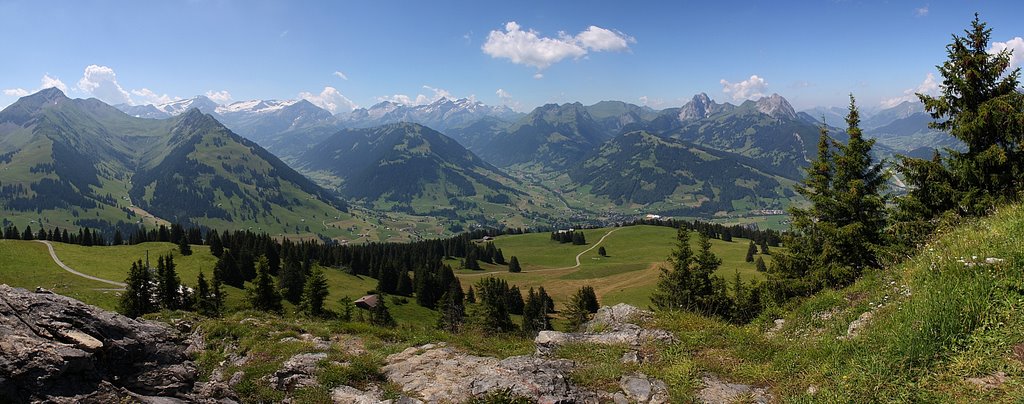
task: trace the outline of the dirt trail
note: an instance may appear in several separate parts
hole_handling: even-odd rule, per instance
[[[575,260],[575,266],[541,269],[539,270],[523,271],[523,273],[532,273],[568,270],[577,268],[581,266],[580,257],[596,248],[611,234],[621,229],[621,227],[616,228],[611,230],[604,235],[595,243],[589,248],[576,255]],[[507,271],[499,271],[477,272],[461,275],[466,277],[471,276],[478,276],[508,272]]]
[[[51,257],[57,265],[66,271],[78,276],[88,279],[113,285],[122,288],[126,287],[126,284],[92,276],[82,273],[71,268],[62,262],[57,256],[51,242],[43,240],[36,240],[37,242],[45,244],[49,251]],[[116,290],[122,290],[121,288]]]

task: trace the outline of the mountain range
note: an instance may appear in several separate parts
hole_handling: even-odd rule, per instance
[[[526,114],[465,99],[440,99],[428,104],[412,106],[386,102],[337,116],[305,100],[250,100],[221,105],[204,96],[158,105],[111,107],[95,99],[73,101],[57,90],[45,90],[18,100],[0,113],[0,200],[6,218],[107,227],[153,218],[227,227],[243,223],[286,233],[305,232],[305,220],[320,217],[325,230],[328,218],[343,218],[347,200],[375,212],[441,217],[453,223],[502,224],[550,224],[566,219],[566,209],[578,219],[641,209],[687,216],[719,215],[785,207],[793,196],[788,186],[802,177],[804,166],[813,158],[822,117],[832,125],[838,109],[797,111],[779,94],[738,104],[720,103],[701,93],[680,107],[657,110],[618,101],[543,105]],[[886,152],[928,156],[936,148],[958,146],[948,135],[927,128],[929,117],[918,104],[906,103],[865,117],[863,126]],[[843,142],[843,130],[830,126],[831,136]]]

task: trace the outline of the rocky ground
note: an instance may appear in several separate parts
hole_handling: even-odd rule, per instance
[[[0,396],[16,402],[38,401],[59,402],[217,402],[228,403],[238,401],[232,389],[245,376],[243,371],[231,371],[255,359],[227,347],[226,360],[214,369],[207,382],[199,382],[194,357],[207,348],[202,333],[183,323],[173,325],[129,318],[44,291],[34,292],[0,285]],[[670,401],[667,383],[640,373],[622,374],[616,391],[598,391],[574,384],[572,376],[579,364],[553,355],[562,344],[604,344],[628,347],[620,361],[638,364],[644,360],[644,347],[676,341],[671,332],[642,326],[650,320],[650,313],[625,304],[602,308],[579,334],[547,331],[537,336],[535,354],[499,358],[471,355],[444,343],[418,345],[388,356],[381,370],[389,385],[340,386],[330,390],[331,400],[338,403],[437,403],[464,402],[499,392],[543,403],[665,403]],[[344,346],[348,355],[366,354],[358,336],[339,335],[329,340],[305,334],[280,341],[309,343],[313,352],[297,353],[259,382],[284,393],[316,385],[318,368],[329,360],[327,350],[333,346]],[[767,389],[727,382],[707,373],[696,399],[706,403],[745,401],[768,402],[772,399]],[[395,399],[394,386],[402,392]]]

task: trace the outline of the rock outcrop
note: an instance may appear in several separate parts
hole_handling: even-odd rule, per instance
[[[111,402],[134,401],[153,402],[204,401],[193,393],[198,370],[186,353],[189,342],[186,336],[167,324],[133,319],[51,293],[36,293],[0,284],[0,397],[16,402],[40,401],[57,402]]]
[[[595,314],[594,318],[585,324],[585,331],[580,333],[567,333],[555,331],[541,331],[535,339],[538,354],[545,355],[550,353],[559,346],[569,343],[622,344],[638,348],[648,342],[671,342],[675,340],[674,336],[666,330],[645,328],[635,323],[641,323],[650,319],[652,313],[637,308],[627,304],[619,304],[611,307],[603,307]]]
[[[570,381],[570,373],[575,366],[572,361],[531,356],[515,356],[500,360],[496,358],[467,355],[440,343],[408,348],[402,352],[389,356],[383,370],[389,380],[401,386],[404,390],[415,394],[427,403],[448,402],[464,402],[474,397],[494,391],[508,390],[513,394],[532,398],[541,403],[598,402],[597,394],[579,388]]]

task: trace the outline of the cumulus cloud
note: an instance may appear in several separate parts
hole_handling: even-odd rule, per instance
[[[929,8],[926,4],[926,6],[918,8],[915,9],[915,15],[919,17],[923,17],[928,15],[929,13]]]
[[[232,100],[232,95],[226,90],[216,91],[210,90],[205,93],[205,96],[218,103],[222,104],[226,104]]]
[[[415,96],[410,96],[406,94],[397,94],[386,96],[376,97],[379,102],[387,101],[399,104],[412,106],[429,104],[442,98],[446,98],[451,99],[455,98],[448,90],[432,87],[427,85],[423,85],[422,88],[428,90],[433,93],[432,95],[418,94]]]
[[[628,49],[630,43],[636,43],[635,39],[621,32],[593,26],[574,36],[561,32],[555,37],[543,37],[534,29],[522,30],[519,24],[513,21],[506,23],[504,31],[492,29],[482,47],[483,52],[491,57],[508,59],[513,63],[529,66],[542,70],[567,58],[577,59],[586,55],[591,51],[623,51]],[[539,72],[534,78],[542,78]]]
[[[992,54],[995,54],[1001,51],[1009,49],[1012,53],[1010,57],[1010,69],[1018,67],[1024,66],[1024,38],[1016,37],[1005,42],[992,42],[991,46],[988,52]]]
[[[117,80],[114,70],[106,66],[90,65],[85,68],[83,76],[77,83],[79,89],[109,104],[133,104],[132,100],[128,91],[121,87]]]
[[[23,97],[47,88],[57,88],[66,94],[68,91],[68,86],[56,77],[52,77],[48,74],[44,74],[40,81],[40,85],[37,89],[30,91],[23,88],[18,88],[4,89],[3,94],[7,96]]]
[[[732,83],[724,79],[720,79],[720,83],[723,87],[722,93],[731,94],[733,99],[737,101],[743,100],[760,98],[764,96],[768,85],[765,79],[753,74],[749,79],[735,83]]]
[[[348,80],[348,78],[346,74],[340,71],[336,71],[332,74],[335,76],[343,80]]]
[[[544,75],[542,73],[538,72],[533,75],[533,78],[538,80],[543,79]]]
[[[902,96],[886,99],[881,102],[881,106],[884,108],[890,108],[906,101],[918,101],[916,94],[921,93],[921,94],[936,95],[939,89],[939,83],[936,81],[933,73],[928,73],[922,83],[917,86],[917,87],[904,90],[903,95]]]
[[[137,97],[140,104],[164,104],[179,99],[178,97],[172,97],[166,94],[158,94],[147,88],[143,88],[141,89],[135,89],[131,90],[131,94]]]
[[[635,38],[629,36],[619,31],[614,31],[591,25],[588,29],[578,34],[576,38],[580,44],[589,49],[595,51],[620,51],[627,50],[630,43],[636,43]]]
[[[341,112],[349,112],[358,107],[357,105],[342,94],[334,87],[327,86],[318,94],[307,92],[300,92],[298,97],[306,100],[334,114]]]

